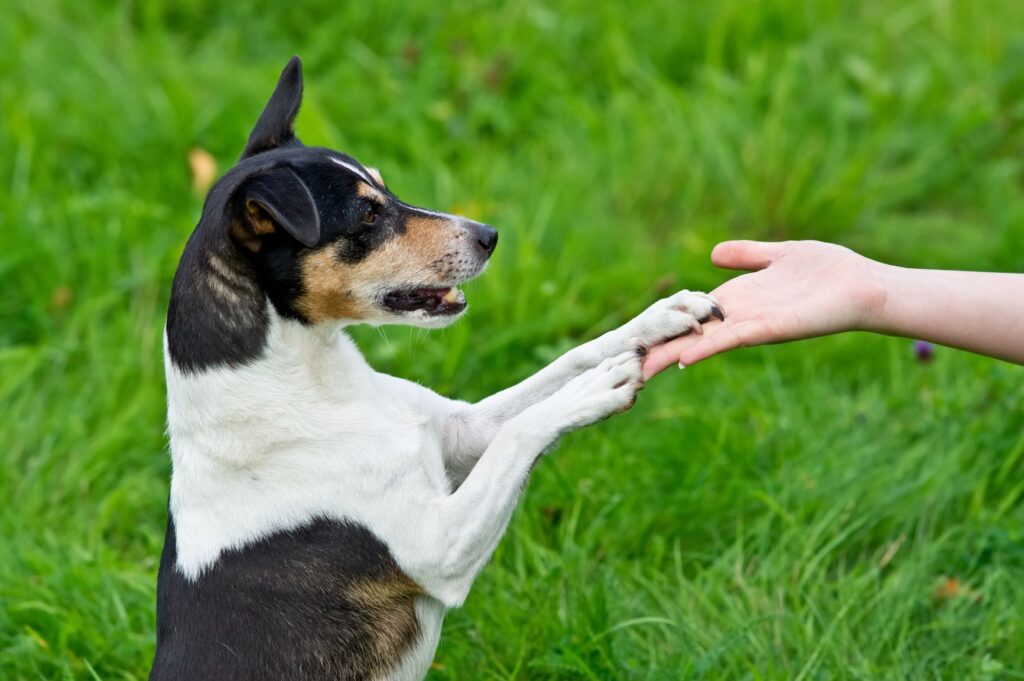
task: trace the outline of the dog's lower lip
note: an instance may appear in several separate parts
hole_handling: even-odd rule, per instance
[[[419,287],[417,288],[389,291],[383,298],[384,305],[392,310],[406,312],[422,310],[431,315],[452,315],[463,311],[467,305],[464,294],[456,287]]]

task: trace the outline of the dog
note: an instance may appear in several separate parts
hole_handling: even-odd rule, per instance
[[[474,404],[444,398],[420,385],[373,371],[342,328],[354,324],[446,327],[466,312],[467,302],[459,286],[484,271],[499,237],[492,226],[406,204],[388,189],[379,172],[340,152],[302,145],[293,132],[304,86],[298,57],[288,64],[249,137],[240,161],[213,186],[173,279],[164,339],[172,475],[168,523],[157,585],[157,644],[150,681],[421,679],[432,662],[446,609],[459,607],[501,538],[534,463],[562,435],[630,408],[642,386],[641,355],[653,343],[701,329],[702,321],[723,315],[710,295],[684,291],[657,302],[627,324],[571,351],[525,381]]]

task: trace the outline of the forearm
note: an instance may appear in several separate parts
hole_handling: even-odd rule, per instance
[[[541,401],[554,393],[576,376],[598,365],[602,360],[620,353],[632,346],[634,340],[643,344],[651,341],[642,334],[643,329],[634,329],[628,324],[607,332],[600,336],[568,351],[538,372],[519,383],[499,392],[469,407],[472,412],[493,421],[498,425],[517,415],[528,407]]]
[[[596,351],[595,340],[567,352],[539,371],[520,382],[482,400],[471,407],[474,412],[493,420],[500,424],[517,415],[528,407],[546,398],[558,390],[567,382],[584,371],[597,365],[604,357]]]
[[[444,427],[444,453],[450,481],[454,487],[459,487],[502,426],[528,408],[546,399],[560,389],[569,381],[588,369],[598,364],[603,358],[597,351],[596,341],[591,341],[566,353],[537,373],[517,384],[473,404],[460,403],[451,410]]]
[[[877,270],[877,280],[885,294],[877,313],[866,321],[865,330],[926,340],[1018,363],[1024,363],[1024,274],[921,270],[882,265]]]

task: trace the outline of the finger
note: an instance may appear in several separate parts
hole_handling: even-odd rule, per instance
[[[784,244],[779,242],[767,242],[744,240],[736,240],[719,243],[711,252],[711,260],[716,266],[729,269],[752,270],[759,270],[768,267],[779,254]]]
[[[675,339],[650,349],[642,365],[643,377],[645,381],[669,367],[677,364],[680,354],[684,349],[695,345],[700,336],[687,335]]]
[[[709,331],[696,342],[681,349],[678,359],[678,363],[684,366],[690,366],[710,357],[736,348],[761,344],[769,341],[759,330],[761,325],[750,322],[730,323],[727,319],[725,323],[716,325],[713,332]]]

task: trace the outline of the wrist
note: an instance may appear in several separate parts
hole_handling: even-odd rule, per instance
[[[865,279],[866,292],[863,299],[864,307],[858,330],[880,333],[888,333],[891,325],[892,300],[896,297],[905,268],[874,261],[869,261],[869,272]]]

